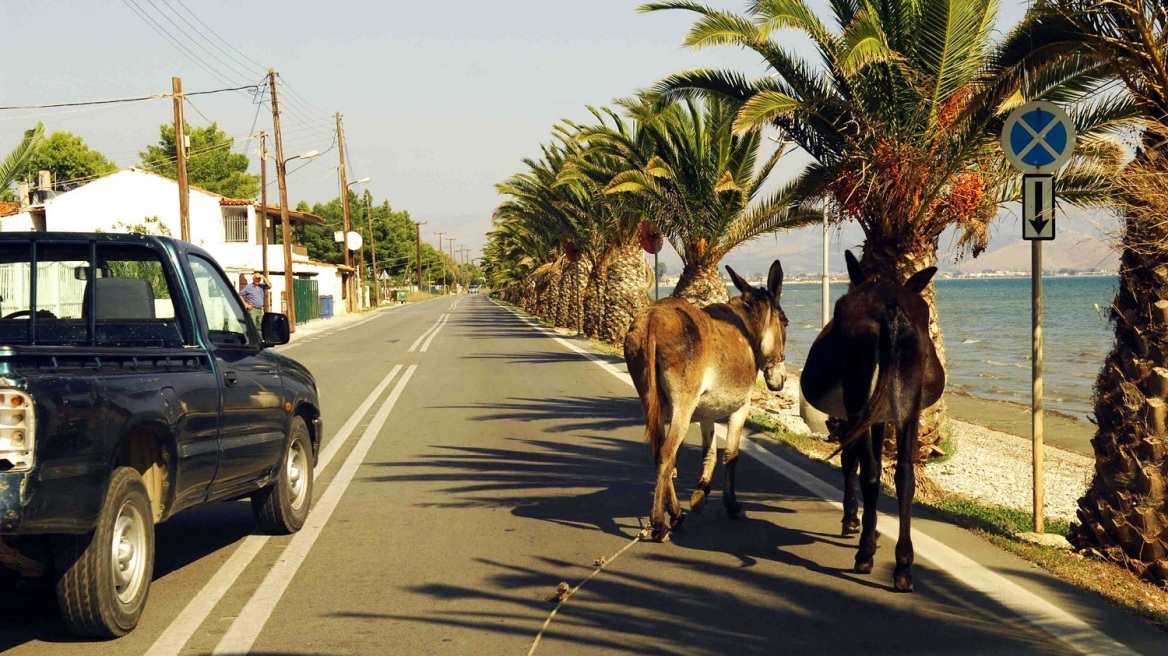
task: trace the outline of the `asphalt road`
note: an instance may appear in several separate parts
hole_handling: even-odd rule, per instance
[[[144,620],[135,632],[113,643],[77,642],[64,634],[50,589],[32,589],[6,595],[0,619],[0,648],[11,654],[526,654],[555,604],[546,600],[562,581],[574,586],[594,573],[596,561],[624,551],[560,608],[538,646],[538,654],[971,654],[1166,653],[1167,636],[960,530],[917,513],[915,594],[890,591],[895,524],[884,518],[875,571],[866,577],[850,572],[856,538],[839,538],[838,475],[773,445],[747,441],[738,484],[747,519],[728,520],[716,492],[704,514],[690,516],[671,544],[631,543],[650,507],[653,469],[642,435],[640,407],[620,365],[553,336],[476,294],[395,308],[295,342],[283,349],[312,368],[322,392],[326,435],[309,524],[294,537],[258,537],[246,501],[197,509],[158,527],[155,578]],[[696,426],[679,461],[678,495],[686,500],[698,475]]]

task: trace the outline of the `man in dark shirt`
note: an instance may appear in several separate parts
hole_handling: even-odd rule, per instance
[[[251,283],[244,286],[240,291],[240,295],[257,329],[261,326],[264,310],[266,292],[270,289],[270,282],[259,272],[254,272]]]

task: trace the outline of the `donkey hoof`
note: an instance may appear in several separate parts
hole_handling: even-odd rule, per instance
[[[666,526],[662,526],[660,527],[653,527],[651,535],[652,540],[659,543],[666,543],[670,542],[670,528]]]
[[[703,511],[708,499],[708,491],[701,489],[697,489],[693,494],[690,501],[691,511],[695,513],[700,513]]]
[[[681,512],[675,515],[671,515],[670,529],[675,529],[680,528],[686,518],[685,513]]]
[[[903,571],[898,568],[894,574],[894,587],[897,592],[913,592],[913,587],[911,570],[906,569]]]
[[[727,505],[726,510],[727,514],[730,519],[745,519],[746,514],[741,504],[736,504],[732,505]]]
[[[860,522],[858,518],[850,517],[844,519],[842,522],[842,528],[841,535],[844,536],[854,535],[860,532]]]
[[[874,561],[873,557],[865,560],[857,559],[855,564],[854,571],[861,574],[869,574],[873,571]]]

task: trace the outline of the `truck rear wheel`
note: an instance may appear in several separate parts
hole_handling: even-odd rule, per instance
[[[297,532],[304,524],[308,515],[312,495],[314,462],[312,444],[307,426],[303,417],[297,416],[291,420],[287,447],[275,483],[257,492],[251,497],[253,512],[257,523],[262,531],[272,534],[288,534]]]
[[[63,537],[58,544],[56,592],[61,615],[69,631],[75,635],[100,638],[116,638],[130,632],[136,627],[146,602],[153,574],[154,556],[154,529],[152,509],[145,485],[139,473],[130,467],[119,467],[112,474],[95,530],[87,535]]]

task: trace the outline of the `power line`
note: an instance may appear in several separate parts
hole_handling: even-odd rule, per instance
[[[220,36],[208,25],[203,21],[180,0],[176,0],[180,6],[192,16],[218,39],[229,48],[257,67],[261,71],[266,69],[266,67],[253,60],[244,53],[239,50]]]
[[[174,94],[166,93],[135,97],[84,101],[66,102],[32,105],[10,106],[0,106],[0,111],[10,110],[50,109],[58,108],[103,105],[112,104],[141,102],[173,98]],[[251,90],[255,91],[259,89],[259,85],[248,85],[196,92],[183,93],[184,96],[195,96],[242,90]]]
[[[225,78],[217,71],[206,64],[158,23],[155,19],[142,9],[132,0],[123,0],[123,3],[141,18],[165,40],[181,52],[190,60],[213,77],[225,84],[231,85],[233,82]]]
[[[248,59],[248,63],[241,61],[215,43],[201,30],[189,21],[179,12],[171,6],[168,0],[162,0],[169,10],[177,16],[217,50],[225,55],[232,64],[237,64],[244,70],[248,70],[254,75],[256,71],[264,71],[264,67]],[[227,42],[220,37],[204,22],[180,0],[179,3],[186,12],[221,41],[226,44]],[[250,69],[251,64],[255,66],[255,70]],[[227,44],[232,50],[239,51]]]
[[[229,62],[225,62],[213,52],[207,48],[198,40],[193,37],[180,25],[173,20],[168,13],[159,8],[157,4],[152,0],[146,0],[158,13],[162,17],[179,31],[192,43],[220,64],[222,64],[234,75],[242,75],[243,80],[253,76],[255,72],[244,72],[242,73]]]

